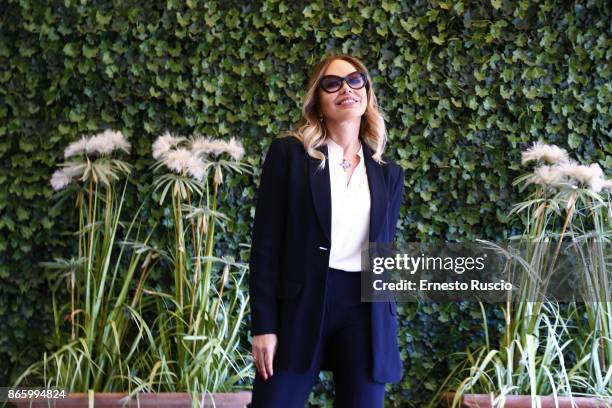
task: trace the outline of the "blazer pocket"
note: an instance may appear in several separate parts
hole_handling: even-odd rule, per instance
[[[278,299],[293,299],[297,297],[299,293],[302,288],[302,284],[295,282],[285,282],[278,285],[276,294]]]
[[[388,300],[389,312],[393,315],[397,315],[396,306],[396,305],[395,301],[391,300],[389,302]]]

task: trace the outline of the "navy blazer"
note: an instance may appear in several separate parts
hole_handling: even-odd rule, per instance
[[[328,160],[323,171],[317,168],[321,160],[310,157],[299,140],[292,136],[274,139],[264,161],[258,195],[251,248],[249,282],[252,336],[276,332],[278,340],[273,366],[295,372],[305,372],[309,368],[321,330],[325,302],[326,282],[331,244],[331,196]],[[369,242],[390,243],[394,238],[404,187],[404,172],[398,165],[384,157],[386,164],[381,165],[372,159],[373,151],[362,142],[371,198]],[[373,381],[398,383],[402,375],[402,364],[398,349],[397,332],[396,303],[392,301],[371,302],[372,335]],[[327,145],[318,148],[327,156]],[[323,369],[330,368],[325,363]]]

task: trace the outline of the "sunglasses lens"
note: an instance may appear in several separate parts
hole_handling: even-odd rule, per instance
[[[351,88],[358,89],[364,86],[365,83],[364,78],[360,73],[356,73],[351,75],[347,78],[348,83]]]
[[[340,78],[339,78],[335,76],[324,76],[321,81],[321,85],[326,91],[331,92],[335,91],[339,89],[340,89],[342,83]]]

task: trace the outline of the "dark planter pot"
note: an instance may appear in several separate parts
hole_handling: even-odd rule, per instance
[[[557,397],[557,401],[558,405],[556,405],[554,396],[538,396],[541,402],[541,408],[607,408],[612,407],[612,399],[600,399],[592,397],[573,397],[574,406],[569,397]],[[491,396],[484,394],[464,394],[460,406],[463,408],[502,408],[499,404],[494,406],[491,401]],[[519,395],[517,396],[507,396],[503,408],[532,408],[530,395]],[[448,393],[443,396],[449,408],[451,406],[455,393]]]
[[[121,407],[160,408],[192,408],[192,396],[188,393],[144,393],[138,394],[138,400],[134,396],[127,404],[124,398],[128,395],[124,393],[95,393],[93,396],[95,408],[117,408]],[[19,408],[78,408],[88,407],[89,397],[87,393],[68,393],[65,398],[51,399],[39,399],[25,400],[11,399],[10,401]],[[215,407],[220,408],[245,408],[251,401],[251,391],[242,391],[234,393],[215,393],[206,395],[202,394],[199,404],[194,405],[203,408]]]

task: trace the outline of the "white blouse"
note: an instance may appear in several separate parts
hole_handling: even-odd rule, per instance
[[[358,151],[359,162],[352,174],[347,186],[347,173],[340,165],[343,159],[343,148],[336,143],[329,137],[327,141],[330,179],[332,216],[331,221],[331,244],[329,262],[329,267],[342,270],[358,272],[362,270],[361,263],[361,251],[368,249],[370,213],[370,194],[362,145]]]

